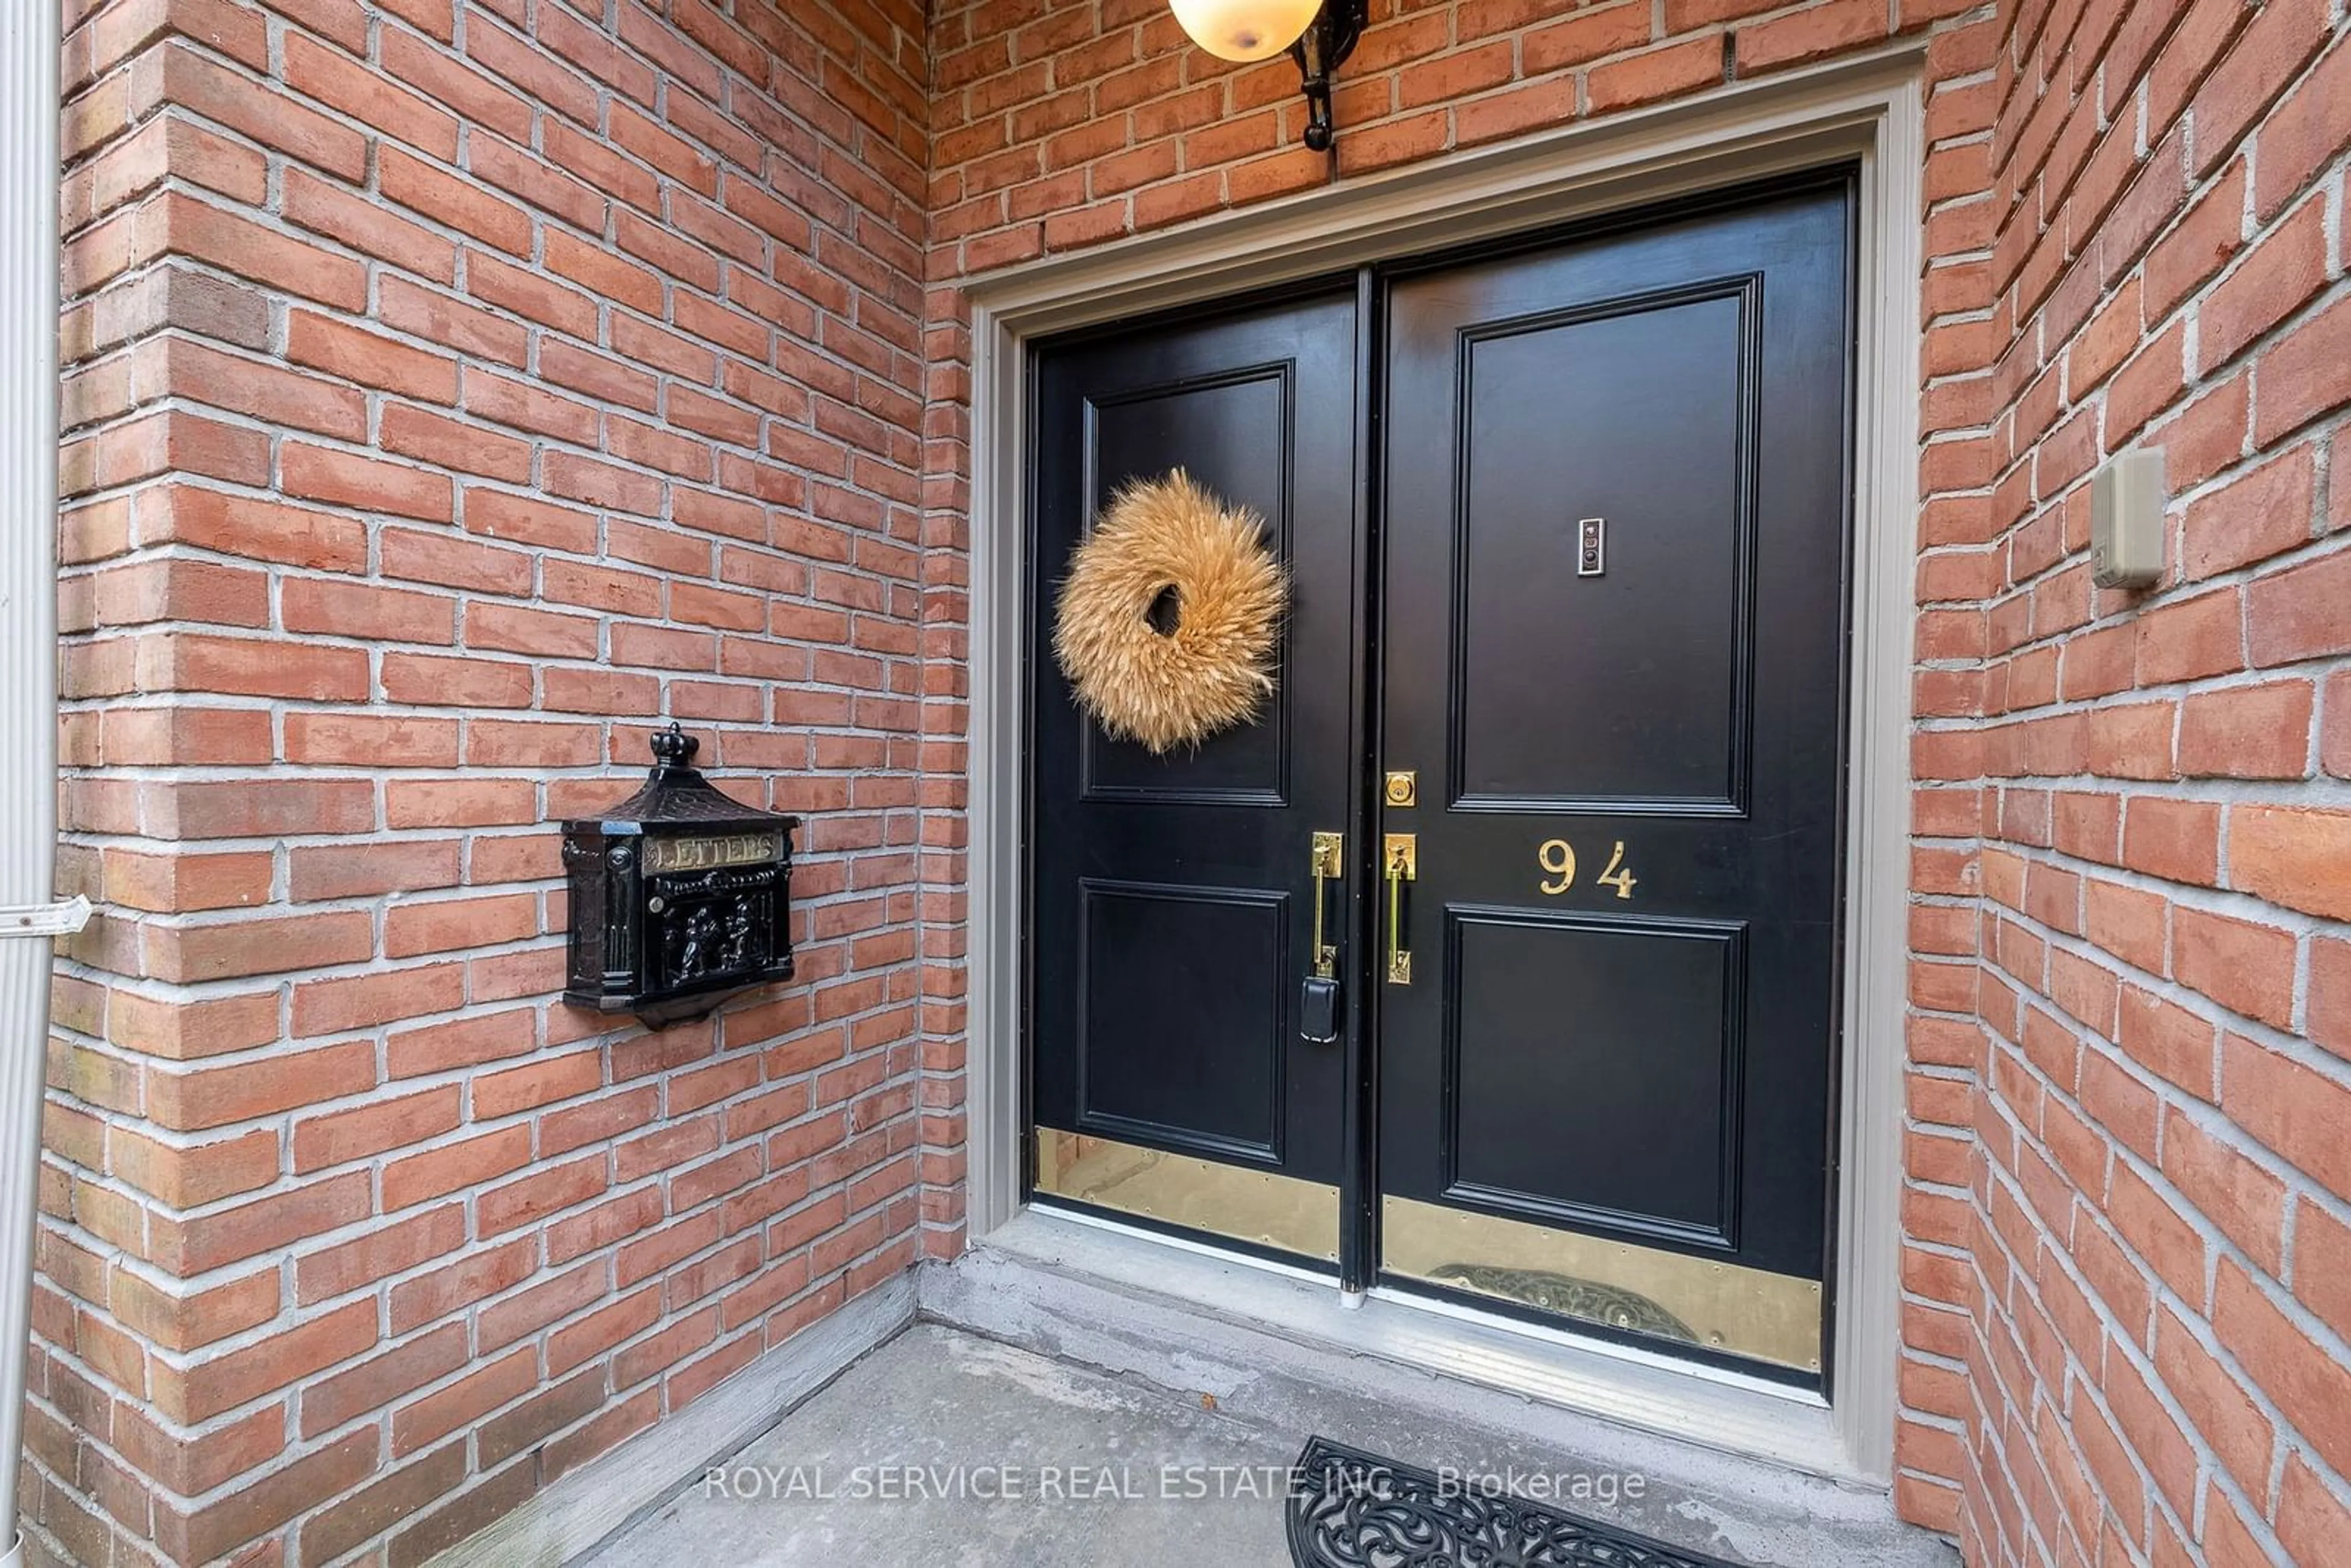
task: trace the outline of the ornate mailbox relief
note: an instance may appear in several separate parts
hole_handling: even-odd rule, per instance
[[[794,966],[787,931],[792,840],[800,819],[745,807],[713,787],[689,764],[699,744],[674,723],[650,740],[656,762],[644,786],[600,817],[564,822],[564,856],[569,881],[570,928],[566,1001],[604,1012],[632,1012],[654,1028],[707,1013],[733,991],[792,976]]]

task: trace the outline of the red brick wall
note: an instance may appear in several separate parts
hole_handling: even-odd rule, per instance
[[[2351,1563],[2351,479],[2329,486],[2351,394],[2351,291],[2344,287],[2344,152],[2351,133],[2351,42],[2326,0],[2032,0],[1995,9],[1895,0],[1374,3],[1373,24],[1336,93],[1340,178],[1751,78],[1928,28],[1921,481],[1905,1331],[1897,1500],[1907,1517],[1958,1535],[1972,1563]],[[934,19],[932,537],[955,538],[967,465],[958,418],[967,355],[958,277],[1322,184],[1330,165],[1297,145],[1304,113],[1288,60],[1234,68],[1187,47],[1160,0],[949,4]],[[2087,582],[2088,476],[2103,455],[2137,438],[2168,453],[2172,571],[2152,594],[2096,593]]]
[[[1908,1490],[1919,1515],[1953,1522],[1975,1563],[2346,1563],[2351,1547],[2351,475],[2339,475],[2351,380],[2351,292],[2343,286],[2344,148],[2351,140],[2351,38],[2328,0],[2155,5],[2109,3],[2020,6],[1967,101],[1991,135],[1968,153],[1991,196],[1946,209],[1987,251],[1931,276],[1929,507],[1920,573],[1919,903],[1914,911],[1914,1253],[1904,1462],[1962,1482],[1956,1500]],[[2097,591],[2088,580],[2089,474],[2104,455],[2134,442],[2163,450],[2173,499],[2166,580],[2147,594]]]
[[[394,1562],[484,1521],[858,1288],[961,1239],[964,666],[969,350],[961,277],[1323,183],[1288,62],[1232,68],[1187,47],[1158,0],[939,0],[931,11],[738,0],[736,31],[695,0],[582,21],[556,0],[266,15],[220,0],[120,1],[76,25],[68,68],[69,880],[109,904],[60,980],[30,1496],[50,1542],[100,1562],[194,1555],[274,1531],[303,1564],[392,1529]],[[1987,1563],[2351,1562],[2351,489],[2331,483],[2351,381],[2342,211],[2351,55],[2335,0],[2045,0],[1969,10],[1956,0],[1374,0],[1374,27],[1341,77],[1339,178],[1928,34],[1924,358],[1901,1507]],[[549,1002],[561,914],[543,820],[607,790],[656,711],[717,736],[719,760],[778,776],[777,804],[816,811],[806,986],[666,1036],[606,1031]],[[2134,438],[2168,454],[2173,568],[2152,594],[2095,593],[2086,582],[2087,474]]]
[[[559,0],[114,1],[68,16],[64,873],[105,911],[60,966],[26,1496],[36,1546],[89,1564],[213,1561],[319,1563],[381,1541],[383,1563],[411,1563],[667,1414],[915,1255],[922,606],[919,538],[925,54],[914,0],[563,5]],[[733,788],[810,816],[798,877],[800,981],[657,1035],[560,1006],[560,866],[547,822],[632,789],[652,717],[682,719]]]

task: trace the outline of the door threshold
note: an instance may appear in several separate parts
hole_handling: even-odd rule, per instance
[[[925,1314],[1016,1343],[1036,1343],[1071,1358],[1223,1397],[1206,1375],[1229,1366],[1238,1388],[1266,1371],[1360,1394],[1384,1406],[1423,1406],[1437,1419],[1480,1420],[1583,1451],[1621,1449],[1635,1435],[1728,1453],[1885,1496],[1886,1479],[1867,1473],[1844,1449],[1825,1401],[1815,1393],[1382,1286],[1349,1303],[1329,1276],[1105,1219],[1032,1206],[979,1241],[952,1266],[930,1271],[923,1291]]]
[[[1828,1406],[1817,1391],[1580,1332],[1570,1323],[1549,1324],[1412,1288],[1409,1284],[1377,1283],[1366,1292],[1343,1291],[1332,1272],[1219,1244],[1212,1236],[1178,1234],[1123,1221],[1098,1211],[1075,1208],[1040,1197],[1032,1201],[1030,1212],[1232,1264],[1260,1270],[1333,1292],[1343,1309],[1359,1310],[1368,1302],[1386,1303],[1402,1312],[1431,1313],[1499,1334],[1522,1338],[1561,1353],[1611,1358],[1671,1375],[1702,1378],[1822,1411]],[[1509,1391],[1543,1398],[1538,1387],[1513,1387]]]
[[[1204,1235],[1184,1235],[1124,1221],[1100,1211],[1070,1207],[1041,1197],[1032,1200],[1029,1211],[1054,1219],[1192,1253],[1200,1257],[1254,1269],[1329,1291],[1338,1291],[1337,1275],[1330,1270],[1322,1270],[1236,1247],[1227,1247]]]
[[[1368,1292],[1371,1301],[1394,1303],[1405,1311],[1434,1314],[1502,1333],[1520,1336],[1562,1354],[1609,1358],[1673,1375],[1700,1379],[1783,1401],[1800,1407],[1825,1411],[1828,1403],[1817,1391],[1578,1332],[1573,1326],[1541,1323],[1402,1286],[1380,1284]]]

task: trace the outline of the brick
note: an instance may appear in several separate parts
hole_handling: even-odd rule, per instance
[[[405,1207],[472,1186],[520,1167],[530,1157],[529,1130],[518,1127],[480,1135],[389,1162],[382,1172],[383,1201],[387,1212]]]
[[[334,438],[356,441],[363,436],[366,418],[364,400],[356,389],[337,385],[318,376],[257,360],[216,351],[192,340],[165,339],[160,347],[158,370],[166,390],[235,413]]]
[[[287,852],[289,864],[288,897],[297,902],[366,896],[398,890],[454,885],[459,878],[458,844],[454,841],[301,846]]]
[[[247,1063],[149,1075],[148,1112],[162,1126],[183,1131],[221,1126],[373,1089],[377,1080],[373,1048],[362,1041]]]
[[[281,1303],[277,1269],[272,1267],[211,1287],[193,1290],[185,1294],[166,1293],[128,1271],[117,1270],[107,1292],[107,1306],[124,1327],[169,1350],[190,1352],[264,1324],[277,1315]]]
[[[338,979],[300,981],[295,986],[292,1020],[295,1038],[307,1038],[375,1027],[394,1019],[423,1016],[456,1008],[464,998],[462,966],[444,964],[413,967]]]
[[[1866,0],[1831,0],[1827,3],[1799,9],[1773,20],[1746,25],[1734,31],[1737,65],[1742,74],[1752,74],[1845,50],[1884,37],[1887,30],[1886,9]]]
[[[2311,1039],[2346,1060],[2351,1060],[2351,943],[2323,937],[2314,940],[2310,952],[2310,972],[2307,1025]]]
[[[298,309],[288,312],[285,351],[290,361],[342,377],[368,389],[397,392],[413,398],[446,404],[456,402],[457,363],[452,357],[415,348],[392,338],[340,322],[308,310]]]
[[[2126,1054],[2152,1071],[2203,1099],[2212,1098],[2216,1053],[2214,1027],[2180,1007],[2131,986],[2122,992],[2120,1013],[2120,1042]]]
[[[2154,438],[2165,452],[2168,483],[2180,490],[2208,479],[2235,464],[2246,453],[2248,427],[2252,414],[2251,376],[2239,372],[2191,400],[2179,413],[2158,427]]]
[[[162,980],[187,983],[329,967],[364,961],[373,951],[373,936],[367,915],[351,912],[279,918],[251,918],[182,927],[151,926],[142,934],[147,972]]]
[[[2307,778],[2316,688],[2307,681],[2289,681],[2201,692],[2189,696],[2183,705],[2179,741],[2178,766],[2183,776],[2294,779]]]
[[[2286,932],[2251,922],[2180,906],[2173,915],[2173,970],[2179,979],[2225,1006],[2282,1028],[2290,1026],[2294,1009],[2294,939]]]
[[[380,1448],[380,1436],[371,1429],[362,1429],[308,1454],[279,1469],[231,1491],[226,1497],[183,1516],[169,1506],[158,1503],[155,1521],[156,1543],[176,1562],[210,1562],[281,1525],[321,1497],[337,1495],[360,1484],[374,1469]]]
[[[1725,78],[1722,46],[1713,37],[1699,37],[1684,43],[1671,44],[1593,68],[1586,77],[1587,103],[1593,112],[1618,110],[1677,96],[1719,83]]]
[[[358,1107],[304,1118],[296,1124],[293,1140],[294,1168],[298,1174],[404,1147],[456,1129],[459,1124],[459,1092],[453,1085],[407,1095],[377,1099]]]
[[[500,661],[403,653],[385,653],[380,669],[384,697],[395,703],[481,708],[518,708],[529,706],[534,679],[530,666]],[[417,789],[387,789],[387,802],[413,800]],[[394,821],[393,825],[415,825]]]
[[[464,1442],[450,1443],[416,1462],[392,1469],[304,1521],[298,1537],[307,1561],[327,1562],[416,1516],[440,1499],[456,1490],[467,1476]]]
[[[538,1044],[535,1016],[528,1009],[468,1016],[456,1021],[393,1032],[387,1042],[387,1061],[392,1077],[403,1078],[493,1061],[529,1051]]]
[[[2351,1090],[2289,1058],[2232,1035],[2226,1043],[2222,1060],[2222,1107],[2236,1122],[2272,1150],[2325,1184],[2339,1197],[2351,1191],[2351,1147],[2337,1134],[2343,1114],[2351,1113]]]
[[[284,171],[281,208],[287,222],[444,285],[455,280],[457,246],[434,231],[349,192],[334,183],[318,179],[295,166]]]
[[[479,1364],[466,1375],[447,1385],[401,1406],[393,1414],[392,1451],[395,1458],[409,1454],[473,1422],[528,1393],[537,1381],[537,1356],[534,1349],[525,1348]]]
[[[2249,805],[2234,807],[2230,817],[2230,884],[2285,907],[2336,920],[2351,919],[2351,812]]]
[[[2303,446],[2268,462],[2189,506],[2182,526],[2183,549],[2181,575],[2192,580],[2255,563],[2310,540],[2315,479],[2312,447]]]
[[[421,408],[395,403],[385,405],[379,418],[378,439],[383,450],[438,466],[518,484],[528,480],[532,460],[528,444]]]
[[[198,692],[324,702],[364,702],[368,690],[366,654],[360,650],[319,645],[291,645],[266,640],[171,632],[142,640],[137,650],[139,685],[149,691]]]
[[[586,1374],[565,1380],[495,1418],[482,1427],[478,1439],[485,1464],[496,1464],[516,1454],[538,1446],[552,1434],[578,1422],[598,1408],[602,1394],[601,1375]]]
[[[429,99],[450,107],[463,118],[486,124],[510,136],[528,135],[533,111],[526,100],[444,51],[434,48],[398,30],[387,30],[378,43],[382,62],[390,74],[423,92]],[[445,40],[446,31],[437,34]]]
[[[453,228],[495,248],[520,256],[529,255],[533,225],[526,211],[470,183],[441,167],[392,148],[383,148],[379,154],[379,184],[384,197],[434,222]]]
[[[2214,886],[2218,880],[2221,811],[2217,804],[2158,797],[2140,797],[2131,800],[2125,819],[2122,863],[2132,869],[2171,881],[2203,886]]]
[[[288,631],[408,643],[451,643],[455,638],[456,601],[450,596],[352,583],[305,579],[285,582],[280,592],[280,619]]]
[[[104,856],[104,894],[108,901],[133,908],[165,913],[256,905],[267,900],[274,877],[275,859],[266,852],[239,852],[214,854],[146,854],[127,849],[109,850]]]
[[[2244,167],[2241,162],[2192,205],[2178,225],[2155,245],[2146,261],[2146,307],[2151,318],[2159,319],[2223,267],[2243,244]],[[2259,306],[2250,298],[2254,287],[2269,267],[2246,278],[2244,287],[2231,290],[2231,305],[2240,321]],[[2208,352],[2200,354],[2200,363],[2207,368],[2230,356]],[[2244,336],[2241,324],[2235,329],[2239,347]]]
[[[386,820],[394,828],[473,827],[530,823],[539,821],[538,787],[528,779],[481,778],[477,779],[394,780],[386,787]]]
[[[1573,68],[1650,41],[1652,16],[1635,0],[1570,16],[1556,23],[1530,29],[1520,39],[1523,68],[1530,74]]]
[[[293,89],[327,104],[375,131],[395,136],[445,162],[455,160],[457,145],[457,119],[421,97],[386,80],[381,75],[297,33],[286,38],[283,78]],[[365,53],[363,27],[354,51]]]
[[[2321,0],[2279,0],[2250,21],[2234,46],[2199,89],[2192,103],[2196,173],[2203,173],[2217,166],[2306,62],[2328,40],[2331,31],[2328,9]]]
[[[582,1159],[539,1169],[519,1180],[484,1191],[475,1198],[478,1230],[486,1238],[536,1222],[585,1202],[606,1190],[606,1158],[600,1153]]]
[[[601,417],[592,405],[554,394],[531,384],[492,374],[477,366],[467,366],[464,374],[463,399],[467,413],[515,428],[584,444],[596,443]],[[508,498],[488,491],[479,493],[491,499],[493,507]]]
[[[366,529],[355,522],[331,514],[195,487],[176,486],[162,492],[151,543],[184,542],[252,559],[329,570],[350,570],[364,566],[367,555]],[[145,528],[148,515],[142,507],[141,526]]]
[[[289,96],[231,72],[208,57],[174,43],[162,50],[160,91],[164,98],[312,166],[355,183],[365,176],[367,140],[358,131],[298,102]]]
[[[306,1437],[329,1431],[365,1412],[376,1410],[456,1370],[466,1359],[465,1325],[452,1322],[304,1386],[299,1396],[300,1427]]]
[[[660,1291],[658,1286],[643,1289],[595,1311],[549,1335],[548,1345],[548,1364],[550,1373],[560,1375],[594,1360],[651,1327],[661,1317]]]
[[[455,768],[459,758],[458,726],[452,720],[297,710],[285,716],[285,758],[288,763],[381,768]]]
[[[544,657],[592,659],[598,655],[601,641],[598,624],[592,618],[486,603],[470,607],[464,635],[468,646]]]
[[[2162,974],[2168,967],[2168,902],[2158,894],[2092,879],[2085,888],[2085,931],[2090,940],[2109,953],[2152,973]]]
[[[385,326],[496,362],[519,368],[526,359],[527,334],[521,324],[416,285],[396,275],[386,275],[378,285],[378,319]]]
[[[116,1176],[178,1208],[191,1208],[274,1184],[279,1174],[281,1159],[278,1136],[274,1129],[257,1129],[244,1134],[190,1146],[166,1145],[122,1125],[109,1130],[105,1166]]]
[[[2351,1368],[2314,1343],[2283,1314],[2240,1265],[2225,1257],[2219,1265],[2213,1320],[2216,1333],[2231,1345],[2237,1359],[2317,1453],[2339,1469],[2351,1464]]]
[[[2106,779],[2159,779],[2172,776],[2176,710],[2171,704],[2158,703],[2093,709],[2087,716],[2086,737],[2068,725],[2051,726],[2044,735],[2053,744],[2045,755],[2027,764],[2027,771],[2043,773],[2086,771]]]
[[[2275,1514],[2275,1530],[2281,1542],[2297,1562],[2320,1562],[2341,1553],[2351,1538],[2351,1509],[2327,1489],[2301,1454],[2289,1455]]]
[[[2244,260],[2199,305],[2199,364],[2208,371],[2241,352],[2249,343],[2298,308],[2323,287],[2327,267],[2324,204],[2310,201],[2258,241]]]
[[[377,1342],[375,1304],[360,1301],[316,1317],[252,1344],[226,1354],[183,1373],[166,1367],[159,1368],[155,1389],[156,1406],[167,1418],[183,1424],[203,1420],[361,1354]]]
[[[2251,653],[2255,666],[2269,667],[2351,650],[2351,552],[2337,552],[2253,581],[2246,591]]]
[[[2286,1190],[2283,1183],[2241,1153],[2223,1132],[2206,1130],[2196,1119],[2175,1109],[2165,1120],[2162,1168],[2190,1203],[2272,1274],[2282,1272]]]
[[[162,1488],[183,1496],[202,1494],[268,1463],[283,1452],[287,1442],[285,1413],[281,1406],[266,1406],[213,1431],[203,1443],[183,1443],[143,1410],[117,1406],[113,1438],[127,1464]]]
[[[2351,53],[2338,45],[2326,52],[2314,72],[2296,85],[2260,127],[2257,145],[2258,165],[2254,188],[2256,217],[2266,220],[2305,188],[2315,173],[2351,143],[2351,123],[2340,107],[2351,92]],[[2284,73],[2271,73],[2268,85],[2273,88],[2286,79]]]
[[[184,782],[158,792],[148,818],[152,829],[162,837],[193,839],[363,832],[375,825],[374,790],[364,780],[290,780],[248,779],[232,783]]]
[[[380,1222],[351,1239],[317,1249],[299,1258],[296,1264],[296,1300],[307,1306],[373,1284],[393,1274],[411,1270],[433,1259],[452,1253],[465,1242],[466,1229],[463,1204],[451,1203],[406,1218]],[[414,1325],[395,1323],[396,1333]]]

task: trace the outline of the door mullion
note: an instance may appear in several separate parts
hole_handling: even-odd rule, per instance
[[[1377,1279],[1379,1207],[1377,1175],[1379,987],[1376,982],[1379,840],[1382,726],[1380,643],[1382,563],[1380,513],[1384,383],[1381,372],[1385,340],[1385,280],[1375,267],[1358,270],[1355,351],[1354,602],[1356,612],[1353,662],[1356,698],[1353,717],[1355,764],[1350,784],[1353,941],[1349,944],[1347,970],[1353,1002],[1353,1027],[1346,1032],[1344,1080],[1350,1090],[1343,1112],[1341,1283],[1349,1299],[1358,1299]]]

